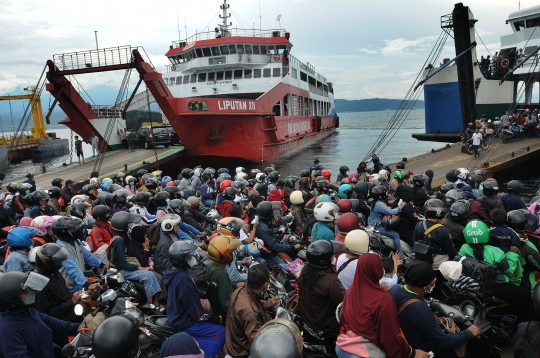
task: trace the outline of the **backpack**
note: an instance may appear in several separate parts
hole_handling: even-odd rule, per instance
[[[497,266],[474,258],[467,255],[465,259],[461,261],[463,267],[462,270],[462,276],[470,277],[479,284],[480,288],[478,292],[482,297],[488,297],[493,295],[493,290],[497,277],[499,271]],[[461,256],[456,256],[454,260],[459,261],[461,260]]]
[[[218,266],[213,269],[208,277],[207,281],[208,285],[206,292],[206,296],[210,303],[212,308],[212,315],[215,317],[220,317],[221,319],[220,321],[224,326],[226,317],[226,312],[221,305],[219,298],[217,284],[216,284],[210,280],[211,276],[218,270],[223,268]]]
[[[444,226],[443,224],[437,223],[428,228],[425,221],[423,221],[424,232],[423,235],[423,239],[415,242],[413,247],[413,251],[415,254],[415,258],[419,260],[424,261],[431,265],[433,264],[433,255],[431,251],[431,242],[434,236],[434,233]]]
[[[160,239],[160,232],[161,228],[160,223],[156,221],[156,222],[149,226],[147,233],[147,235],[150,241],[150,245],[152,246],[156,246]]]
[[[536,338],[536,348],[534,345],[535,338],[539,337],[540,331],[540,322],[528,321],[530,322],[526,322],[520,323],[516,332],[511,341],[513,353],[515,358],[526,358],[535,357],[537,352],[540,348],[540,340]]]
[[[310,240],[311,232],[312,228],[317,221],[317,220],[314,215],[311,215],[311,216],[307,218],[302,230],[304,240],[309,242]]]

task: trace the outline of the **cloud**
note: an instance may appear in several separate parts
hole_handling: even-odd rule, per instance
[[[407,52],[414,52],[414,49],[419,47],[423,48],[427,48],[438,38],[435,36],[430,36],[426,37],[422,37],[415,40],[408,40],[404,38],[399,38],[392,40],[384,40],[385,46],[381,49],[381,53],[386,56],[391,56],[400,55]]]
[[[484,36],[493,35],[493,32],[485,30],[486,29],[476,29],[477,34],[480,36]]]
[[[378,54],[378,51],[365,48],[360,48],[356,50],[362,52],[369,54]]]

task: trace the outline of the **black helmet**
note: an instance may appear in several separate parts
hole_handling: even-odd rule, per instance
[[[292,175],[291,175],[286,178],[285,183],[288,187],[294,188],[297,181],[301,179],[296,176]]]
[[[272,220],[273,218],[273,212],[272,203],[267,201],[262,201],[264,202],[259,203],[256,208],[256,212],[257,216],[261,219],[268,220]]]
[[[373,156],[372,158],[372,162],[375,164],[380,162],[380,158],[377,156]]]
[[[22,183],[17,185],[17,189],[20,195],[24,195],[28,194],[31,189],[32,189],[32,185],[27,183]]]
[[[68,259],[69,255],[66,249],[60,245],[55,243],[47,243],[39,248],[37,252],[35,261],[37,265],[41,272],[47,273],[51,273],[56,271],[62,267],[62,262]]]
[[[106,221],[110,220],[110,214],[111,212],[108,206],[104,205],[96,205],[92,210],[92,215],[95,220]]]
[[[348,168],[350,167],[345,166],[341,166],[339,169],[340,173],[344,174],[345,175],[347,171],[351,170]]]
[[[322,165],[320,164],[316,164],[314,168],[316,171],[322,171],[324,169]]]
[[[114,200],[117,203],[121,204],[125,204],[127,201],[127,199],[130,194],[126,189],[119,189],[120,190],[117,190],[113,193],[114,197],[113,201]]]
[[[60,188],[56,187],[53,187],[48,190],[48,194],[50,198],[60,198],[60,197],[62,193]]]
[[[473,188],[477,188],[480,183],[482,182],[482,178],[480,175],[476,174],[473,174],[468,177],[467,176],[466,182]]]
[[[114,214],[111,219],[111,225],[115,231],[127,233],[129,224],[134,223],[136,224],[140,222],[143,216],[137,214],[125,212],[126,211],[121,211]]]
[[[309,170],[305,169],[306,170],[302,170],[300,174],[301,177],[309,177],[310,175]]]
[[[486,180],[483,184],[483,193],[487,195],[492,196],[498,194],[499,189],[498,184],[489,180]]]
[[[268,176],[271,172],[275,171],[275,169],[271,167],[267,167],[264,169],[264,173]]]
[[[259,172],[260,174],[260,170],[258,169],[252,169],[250,172],[252,178],[256,178],[255,177]]]
[[[438,199],[428,199],[424,204],[423,209],[424,207],[425,216],[426,218],[430,218],[443,219],[446,212],[446,210],[443,201],[442,201]]]
[[[159,191],[154,197],[154,203],[159,207],[167,206],[167,199],[170,199],[170,194],[166,191]]]
[[[169,249],[169,260],[172,265],[177,268],[189,268],[188,260],[192,257],[191,256],[195,255],[198,247],[194,242],[186,240],[181,240],[172,244]]]
[[[513,193],[517,195],[519,195],[521,192],[523,188],[523,185],[520,181],[516,180],[511,180],[511,181],[507,183],[507,192],[509,193]]]
[[[453,189],[454,189],[454,185],[450,183],[444,183],[440,188],[440,190],[439,190],[442,195],[446,195],[447,192]]]
[[[189,168],[183,168],[181,171],[182,178],[186,178],[189,179],[190,175],[191,175],[193,174],[193,170]]]
[[[34,272],[25,273],[21,272],[13,271],[0,276],[0,311],[18,311],[22,310],[27,306],[32,305],[35,301],[35,293],[40,291],[45,287],[49,280],[49,279],[44,276]],[[29,293],[23,301],[20,296],[25,291]]]
[[[117,184],[112,184],[108,186],[107,191],[109,193],[113,193],[117,190],[123,189],[123,187],[121,185]]]
[[[153,189],[157,188],[158,184],[158,180],[153,177],[145,180],[144,184],[147,189]]]
[[[218,229],[217,231],[224,235],[229,235],[238,238],[240,237],[241,227],[239,223],[236,219],[227,222],[224,227]]]
[[[250,353],[250,358],[301,358],[303,351],[303,340],[300,331],[294,322],[283,318],[278,318],[268,322],[261,327],[256,337],[251,346]]]
[[[87,184],[82,187],[82,193],[85,195],[90,196],[94,195],[94,186],[90,184]],[[110,186],[109,187],[110,189]]]
[[[149,201],[149,199],[148,195],[143,192],[139,192],[133,197],[132,201],[137,204],[140,205],[144,206],[148,205]]]
[[[209,167],[205,169],[204,170],[202,173],[203,175],[207,175],[211,178],[213,178],[215,173],[215,170],[213,168]]]
[[[24,201],[27,207],[33,207],[34,204],[33,193],[29,193],[25,196]]]
[[[328,180],[321,176],[317,176],[315,179],[315,182],[319,191],[325,192],[328,190],[330,183]]]
[[[238,191],[236,188],[232,187],[228,187],[223,191],[223,195],[226,200],[234,200]]]
[[[507,213],[507,226],[511,228],[517,232],[522,232],[526,231],[527,227],[528,220],[524,212],[520,210],[513,210]]]
[[[13,193],[13,194],[17,192],[18,188],[17,190],[18,184],[15,182],[10,182],[6,187],[6,190],[7,188],[8,192]]]
[[[218,176],[223,173],[229,173],[229,170],[226,168],[219,168],[217,172]]]
[[[470,212],[470,204],[468,201],[464,200],[458,200],[452,204],[449,210],[449,214],[448,215],[451,220],[458,223],[464,223],[468,220]]]
[[[49,200],[49,196],[48,193],[49,192],[38,190],[33,193],[32,192],[33,199],[35,204],[39,205],[39,202],[43,200],[47,201]]]
[[[328,241],[324,240],[319,240],[310,244],[306,252],[307,262],[312,265],[323,268],[328,268],[332,266],[332,260],[334,255],[334,251],[332,243]]]
[[[80,237],[79,233],[82,229],[84,225],[83,220],[77,217],[69,216],[64,216],[59,218],[53,223],[52,228],[53,233],[58,239],[68,241],[72,241]]]
[[[144,169],[141,169],[136,172],[136,174],[137,178],[141,179],[143,176],[144,175],[148,173],[148,171]]]
[[[148,173],[144,174],[141,178],[144,183],[147,179],[154,178],[155,180],[155,176],[151,173]]]
[[[176,186],[169,186],[164,188],[164,191],[169,193],[171,199],[179,199],[182,197],[181,192],[181,190]]]
[[[190,207],[189,203],[186,200],[182,199],[174,199],[169,202],[168,207],[168,211],[171,213],[177,214],[178,215],[183,216],[184,209],[186,209]]]
[[[445,195],[444,200],[443,198],[445,207],[449,209],[453,203],[454,203],[459,200],[466,200],[466,194],[460,189],[450,189]]]
[[[387,198],[387,194],[386,189],[385,187],[381,185],[378,185],[372,188],[370,197],[376,200],[383,200]]]
[[[451,170],[446,173],[446,177],[447,181],[454,183],[458,180],[458,174],[461,173],[457,170]]]
[[[114,200],[116,195],[112,193],[104,192],[103,191],[98,194],[97,201],[99,204],[106,205],[110,207],[114,204]]]
[[[418,174],[413,176],[413,181],[414,185],[421,187],[425,186],[424,185],[424,174]]]
[[[272,183],[276,183],[279,179],[280,174],[276,171],[273,171],[269,173],[267,177],[268,181],[268,182]]]
[[[61,188],[63,184],[64,180],[65,179],[59,178],[54,178],[51,183],[53,186]]]
[[[238,181],[233,181],[231,185],[231,187],[232,187],[238,190],[241,190],[243,185],[246,185],[241,181],[236,180]]]
[[[136,358],[139,352],[139,331],[131,320],[123,316],[118,315],[108,318],[99,325],[95,331],[92,338],[92,352],[95,358],[107,358],[111,357],[120,358]]]
[[[91,207],[90,205],[84,202],[80,202],[74,204],[70,206],[70,215],[78,218],[83,219],[86,215],[86,210]]]
[[[122,184],[124,183],[124,179],[125,175],[123,172],[119,172],[111,176],[111,178],[113,181],[113,183],[118,183]]]
[[[404,169],[405,167],[405,163],[401,161],[397,163],[396,164],[396,169]]]

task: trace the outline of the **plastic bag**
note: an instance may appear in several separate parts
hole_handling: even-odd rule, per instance
[[[451,261],[446,261],[441,264],[439,268],[440,271],[443,276],[446,280],[454,282],[458,280],[462,274],[463,266],[461,262],[464,258],[464,256],[459,262]]]

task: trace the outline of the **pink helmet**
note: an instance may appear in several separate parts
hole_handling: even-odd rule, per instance
[[[354,172],[352,173],[348,176],[349,182],[351,184],[356,184],[358,181],[358,173]]]
[[[47,228],[52,226],[54,222],[54,218],[50,216],[39,216],[32,220],[31,226],[38,229],[39,230],[44,233],[47,233]]]

